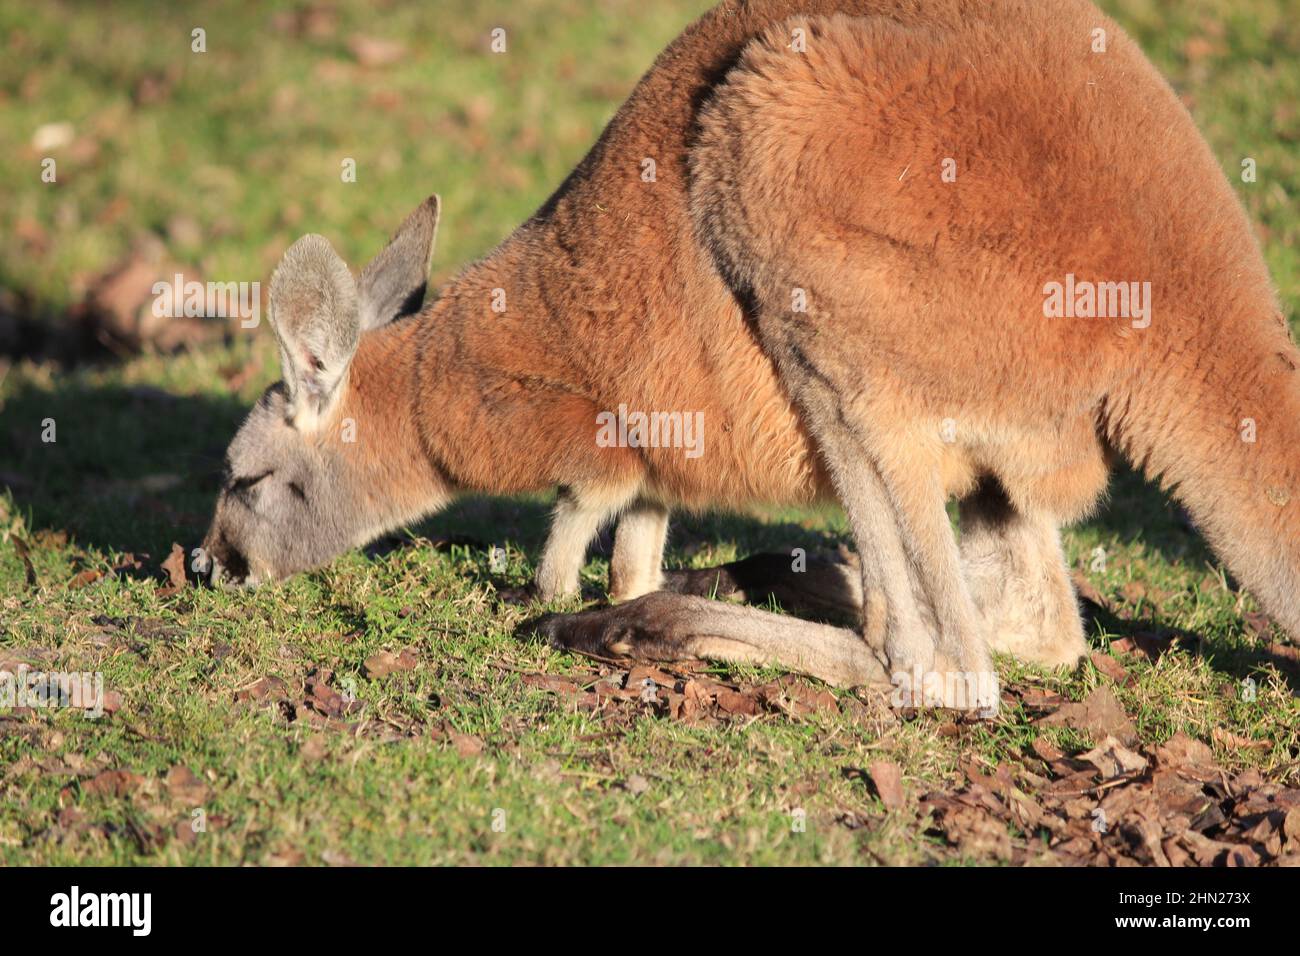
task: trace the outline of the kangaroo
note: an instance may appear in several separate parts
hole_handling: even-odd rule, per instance
[[[602,523],[618,517],[608,608],[542,617],[536,630],[557,645],[591,654],[774,664],[843,686],[894,681],[905,703],[997,708],[992,651],[1052,666],[1074,664],[1087,648],[1058,530],[1096,507],[1118,454],[1173,491],[1221,559],[1285,629],[1300,637],[1300,389],[1295,348],[1247,217],[1185,108],[1130,38],[1087,0],[728,0],[704,15],[663,52],[582,162],[539,211],[485,259],[468,267],[418,313],[438,205],[427,201],[356,281],[320,236],[299,239],[276,270],[269,295],[285,380],[268,391],[235,438],[206,546],[215,579],[266,581],[314,566],[470,491],[503,494],[562,488],[537,582],[544,596],[573,590],[586,546]],[[700,597],[695,574],[664,575],[660,567],[669,510],[835,500],[847,515],[858,561],[822,567],[832,584],[802,585],[856,611],[857,627],[839,627]],[[703,414],[704,452],[598,440],[600,416],[624,409]],[[959,538],[945,509],[958,499]]]

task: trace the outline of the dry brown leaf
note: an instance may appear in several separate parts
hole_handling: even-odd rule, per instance
[[[1227,749],[1236,750],[1268,750],[1274,745],[1269,741],[1250,738],[1233,733],[1217,726],[1211,729],[1211,736],[1214,741]]]
[[[1221,772],[1209,746],[1179,731],[1164,744],[1155,748],[1155,755],[1159,765],[1163,768],[1172,770],[1185,777],[1202,782],[1212,782],[1220,779]]]
[[[589,708],[598,706],[601,697],[598,692],[583,689],[575,680],[557,675],[532,673],[523,675],[522,680],[526,686],[533,687],[555,694],[578,707]],[[616,692],[621,696],[624,692],[620,689]],[[598,683],[598,689],[605,686]]]
[[[345,696],[328,684],[333,675],[330,671],[322,671],[308,678],[305,684],[306,698],[303,702],[314,711],[328,718],[337,718],[357,708],[357,702],[348,700]]]
[[[236,693],[236,701],[252,701],[256,703],[264,703],[287,699],[289,695],[288,685],[280,677],[268,676],[260,679],[249,687]]]
[[[1145,769],[1148,763],[1145,757],[1126,748],[1114,736],[1107,736],[1095,749],[1081,755],[1080,759],[1087,761],[1100,771],[1104,781],[1122,776],[1136,774]]]
[[[625,680],[624,688],[639,692],[645,688],[647,680],[653,681],[657,688],[672,688],[678,680],[676,676],[652,665],[641,663],[632,664]]]
[[[1068,698],[1056,693],[1043,690],[1039,688],[1028,688],[1021,692],[1020,697],[1024,707],[1034,713],[1044,713],[1057,710],[1063,704],[1068,702]]]
[[[370,657],[365,661],[364,667],[367,678],[376,679],[400,671],[409,671],[415,669],[419,662],[416,653],[409,647],[396,654],[388,651],[380,651]]]
[[[158,595],[164,597],[173,595],[180,592],[186,585],[186,578],[185,551],[179,543],[173,543],[169,555],[161,564],[161,568],[167,576],[167,585],[158,588]]]
[[[701,715],[708,713],[715,701],[718,694],[728,689],[720,687],[710,691],[708,683],[702,680],[691,679],[685,682],[683,689],[683,718],[689,720]]]
[[[902,774],[900,769],[895,763],[884,760],[872,762],[866,770],[876,794],[887,809],[896,810],[905,807],[907,802],[902,785]]]
[[[1130,637],[1117,639],[1111,642],[1110,646],[1113,651],[1120,654],[1135,654],[1152,661],[1158,660],[1172,646],[1174,638],[1173,634],[1163,634],[1146,631],[1136,633]]]
[[[803,716],[819,712],[833,712],[839,710],[835,695],[825,688],[816,689],[797,679],[780,679],[763,685],[755,690],[757,695],[769,708],[799,716]]]
[[[1043,726],[1067,726],[1089,733],[1095,741],[1112,735],[1127,745],[1136,740],[1136,729],[1129,719],[1112,691],[1107,686],[1098,686],[1081,702],[1066,702],[1056,711],[1040,719],[1038,723]]]
[[[80,572],[70,580],[68,586],[72,589],[78,589],[83,588],[100,580],[103,576],[103,572],[95,569],[88,569]]]
[[[193,823],[191,819],[184,819],[176,822],[173,828],[173,836],[178,842],[187,847],[193,846],[197,842],[198,834],[194,828]]]
[[[983,810],[967,807],[959,807],[949,816],[945,817],[944,826],[948,838],[956,844],[961,851],[977,859],[990,858],[1005,861],[1011,860],[1013,854],[1011,840],[1006,825]]]
[[[1064,752],[1045,736],[1039,736],[1032,742],[1031,747],[1035,754],[1046,763],[1054,763],[1064,757]]]
[[[1090,660],[1099,671],[1117,684],[1126,685],[1130,679],[1127,670],[1113,657],[1103,652],[1095,651],[1090,654]]]
[[[721,711],[728,714],[746,716],[753,716],[761,713],[763,709],[761,703],[754,695],[747,693],[724,688],[717,693],[716,698],[717,707]]]
[[[1272,633],[1272,621],[1268,615],[1260,612],[1248,612],[1241,614],[1243,622],[1246,626],[1247,630],[1255,636],[1260,638],[1271,639]]]
[[[192,807],[201,806],[210,796],[211,790],[207,783],[183,765],[176,765],[168,772],[165,782],[167,790],[172,799]]]
[[[30,554],[30,546],[19,534],[10,532],[8,539],[12,544],[15,551],[24,567],[26,579],[27,587],[37,587],[38,580]]]
[[[1282,833],[1287,842],[1287,850],[1293,852],[1300,848],[1300,807],[1293,807],[1285,815],[1282,827]]]
[[[84,793],[119,797],[126,796],[140,787],[143,782],[143,777],[132,772],[118,769],[103,771],[90,780],[82,783],[81,787]]]
[[[477,756],[482,753],[485,748],[484,742],[475,735],[461,733],[454,730],[448,729],[447,735],[459,755],[463,757]]]

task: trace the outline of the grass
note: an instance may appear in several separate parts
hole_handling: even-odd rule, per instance
[[[246,595],[191,588],[166,596],[149,576],[174,541],[190,547],[202,535],[216,489],[213,466],[248,406],[276,374],[272,338],[262,331],[171,357],[149,355],[67,369],[22,358],[0,366],[0,661],[27,660],[45,669],[100,672],[121,706],[100,721],[66,710],[0,716],[0,863],[964,863],[913,814],[886,810],[860,771],[881,758],[899,764],[909,795],[949,786],[963,755],[997,764],[1021,753],[1042,733],[1069,750],[1084,745],[1076,730],[1038,728],[1020,707],[988,723],[956,727],[941,713],[904,718],[855,693],[837,692],[838,708],[799,717],[775,713],[692,726],[631,705],[595,716],[523,681],[527,673],[591,676],[591,664],[514,638],[525,612],[492,601],[492,581],[526,582],[544,532],[546,501],[467,500],[422,526],[401,548],[343,557],[323,570]],[[263,280],[284,248],[304,231],[324,232],[350,261],[359,264],[430,190],[445,198],[436,276],[484,252],[538,205],[583,153],[653,56],[705,3],[555,0],[494,3],[446,0],[433,12],[425,5],[303,7],[117,5],[112,17],[78,5],[0,6],[0,130],[9,148],[0,151],[0,305],[54,323],[144,237],[158,237],[173,260],[210,278]],[[1145,742],[1183,730],[1211,743],[1224,766],[1300,783],[1297,681],[1270,634],[1166,499],[1131,474],[1119,474],[1104,512],[1067,535],[1068,558],[1109,605],[1090,637],[1106,653],[1112,637],[1181,630],[1197,637],[1154,661],[1124,657],[1132,682],[1114,688]],[[1283,0],[1106,3],[1182,93],[1253,216],[1289,315],[1300,300],[1300,150],[1300,28]],[[699,567],[762,549],[830,546],[846,538],[839,515],[789,512],[684,518],[675,524],[668,562]],[[1002,662],[1004,680],[1079,697],[1108,679],[1090,665],[1067,677]],[[33,131],[56,120],[73,123],[74,139],[57,157],[58,185],[41,184]],[[403,41],[406,52],[388,67],[358,66],[347,40],[358,33]],[[349,714],[326,718],[300,704],[313,680],[357,699]],[[364,664],[376,651],[413,649],[415,668],[370,680]],[[286,683],[295,711],[249,702],[272,676]],[[606,562],[598,553],[583,572],[589,598],[603,593]],[[104,770],[136,773],[122,793],[92,783]],[[744,668],[719,673],[743,686],[778,676]],[[508,55],[487,53],[488,30],[507,28]],[[487,543],[507,548],[507,572],[489,570]],[[206,26],[208,53],[188,52],[193,26]],[[339,181],[341,157],[357,159],[358,183]],[[190,788],[167,782],[178,765],[199,776]],[[1257,160],[1259,182],[1241,183],[1240,161]],[[1258,683],[1254,701],[1239,693],[1245,677]],[[197,808],[208,824],[198,835],[189,824]],[[40,440],[50,418],[58,440]],[[84,571],[106,575],[75,587]],[[456,534],[479,544],[445,545]]]

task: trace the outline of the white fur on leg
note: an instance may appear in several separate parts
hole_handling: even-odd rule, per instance
[[[662,569],[663,551],[668,525],[668,509],[659,503],[642,499],[634,503],[619,517],[610,567],[610,599],[615,602],[628,601],[659,589],[662,585]]]
[[[1088,651],[1073,585],[1070,581],[1055,522],[1047,516],[1026,516],[1017,512],[995,492],[983,491],[961,505],[962,559],[967,583],[986,623],[991,649],[1049,667],[1074,666]]]
[[[581,568],[585,562],[587,549],[602,525],[626,503],[631,494],[605,491],[572,489],[561,492],[554,511],[551,528],[535,578],[538,594],[545,601],[578,593]]]

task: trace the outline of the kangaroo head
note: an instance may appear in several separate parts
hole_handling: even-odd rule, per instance
[[[265,392],[230,444],[214,516],[195,567],[218,584],[258,584],[315,567],[412,516],[375,484],[396,470],[384,458],[383,441],[358,442],[354,415],[369,414],[365,428],[381,439],[388,418],[405,416],[405,409],[383,408],[383,395],[360,395],[365,389],[349,380],[362,338],[396,318],[421,309],[439,213],[439,198],[433,195],[412,213],[387,245],[355,279],[326,239],[306,234],[288,249],[272,276],[269,298],[270,317],[279,347],[283,379]]]

